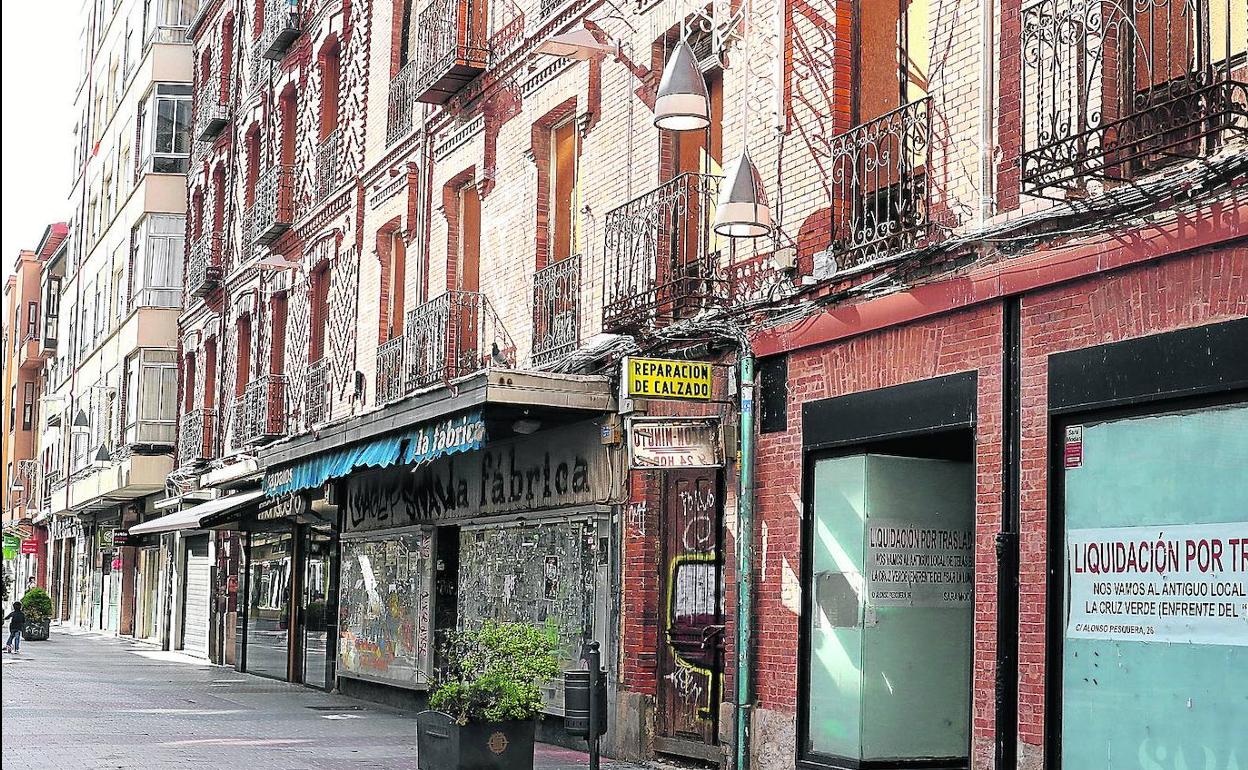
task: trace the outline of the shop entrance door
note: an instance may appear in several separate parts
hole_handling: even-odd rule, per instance
[[[303,634],[303,683],[309,686],[328,689],[332,683],[333,647],[336,609],[331,581],[335,572],[333,560],[335,543],[332,531],[327,527],[307,527],[304,532],[304,545],[305,561],[302,585],[300,614]]]
[[[187,538],[184,580],[183,648],[187,653],[201,657],[208,657],[208,646],[209,609],[211,592],[211,564],[208,552],[208,535]]]
[[[722,671],[723,630],[721,577],[722,561],[722,492],[717,469],[665,471],[664,487],[660,600],[661,609],[658,660],[657,747],[663,752],[709,759],[714,755],[705,748],[715,743]]]

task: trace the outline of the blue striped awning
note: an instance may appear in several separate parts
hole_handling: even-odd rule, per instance
[[[477,409],[464,414],[425,424],[405,431],[347,447],[302,461],[294,465],[269,471],[264,476],[263,485],[266,496],[275,497],[305,489],[320,487],[331,479],[344,477],[357,469],[372,467],[385,467],[396,464],[424,464],[443,456],[479,449],[485,441],[485,425],[481,411]]]

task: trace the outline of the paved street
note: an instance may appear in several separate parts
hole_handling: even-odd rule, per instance
[[[121,639],[55,631],[50,642],[25,642],[20,655],[4,654],[2,667],[4,768],[122,768],[138,770],[193,767],[262,769],[361,768],[416,768],[416,736],[413,715],[346,698],[238,672]],[[556,747],[538,746],[537,767],[543,770],[567,770],[588,766],[585,755]],[[633,765],[603,763],[614,770],[629,770]]]

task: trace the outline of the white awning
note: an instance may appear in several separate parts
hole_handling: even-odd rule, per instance
[[[264,494],[262,490],[256,490],[222,497],[133,526],[128,530],[130,534],[147,534],[169,532],[187,529],[198,529],[203,518],[211,514],[221,513],[260,499]]]

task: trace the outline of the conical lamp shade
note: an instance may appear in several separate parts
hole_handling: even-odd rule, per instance
[[[723,236],[752,238],[767,235],[772,230],[772,220],[766,195],[759,172],[745,151],[731,166],[721,187],[713,228],[716,233]]]
[[[710,108],[709,97],[705,80],[698,68],[693,50],[686,41],[681,41],[674,50],[666,65],[658,90],[655,106],[654,125],[661,129],[675,131],[704,130],[710,124]]]

